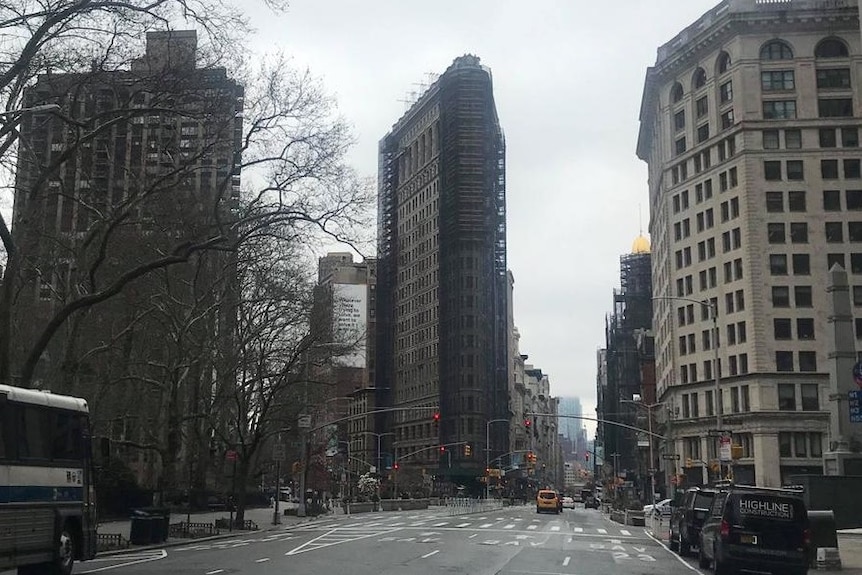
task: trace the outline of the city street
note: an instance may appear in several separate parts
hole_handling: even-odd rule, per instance
[[[567,509],[560,515],[536,514],[534,505],[502,508],[495,512],[456,516],[450,516],[442,509],[342,516],[251,535],[164,549],[133,552],[101,558],[77,565],[76,574],[114,572],[120,575],[156,574],[191,575],[302,573],[348,573],[352,575],[448,573],[518,575],[594,575],[616,573],[676,575],[697,572],[647,535],[642,528],[612,523],[595,510]]]

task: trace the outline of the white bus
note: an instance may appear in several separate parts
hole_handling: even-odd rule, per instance
[[[91,448],[87,402],[83,399],[53,394],[49,392],[0,385],[0,570],[18,567],[19,574],[70,575],[75,560],[91,559],[96,555],[95,495],[92,486]]]

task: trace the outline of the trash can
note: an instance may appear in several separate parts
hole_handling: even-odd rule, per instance
[[[837,539],[837,527],[833,510],[809,510],[808,516],[811,533],[811,543],[809,561],[811,568],[821,569],[842,568]]]
[[[130,543],[137,545],[157,544],[165,542],[168,538],[170,521],[170,510],[166,508],[147,507],[134,510],[132,520],[130,535]]]

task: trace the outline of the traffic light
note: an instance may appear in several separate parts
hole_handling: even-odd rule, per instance
[[[433,422],[436,424],[438,424],[440,420],[440,414],[439,412],[435,412],[433,415]]]
[[[585,452],[585,462],[587,462],[588,463],[590,458],[590,454],[589,452]]]
[[[465,444],[464,449],[464,456],[466,457],[470,457],[472,453],[471,445],[469,444]]]
[[[445,453],[446,449],[444,445],[443,447],[442,444],[439,449],[441,454]]]
[[[399,469],[399,465],[398,462],[395,462],[393,466],[394,471]]]

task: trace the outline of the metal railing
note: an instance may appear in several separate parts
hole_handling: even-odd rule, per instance
[[[441,502],[441,505],[445,507],[449,516],[452,516],[493,511],[502,509],[503,505],[502,500],[496,499],[451,498]]]
[[[125,549],[129,548],[130,544],[129,540],[125,538],[122,534],[98,533],[97,536],[97,548],[98,552],[117,549]]]
[[[221,530],[213,523],[197,522],[180,522],[169,525],[169,537],[182,538],[192,538],[219,535]]]

